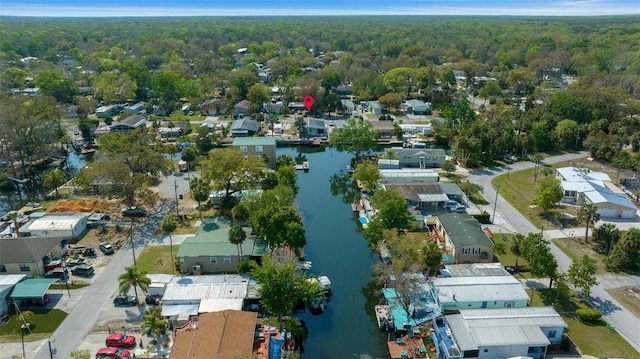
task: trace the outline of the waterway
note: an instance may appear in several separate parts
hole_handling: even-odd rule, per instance
[[[372,273],[372,266],[379,261],[378,254],[371,251],[362,235],[359,222],[352,212],[350,204],[352,200],[353,188],[348,186],[335,186],[343,183],[340,179],[348,179],[346,168],[352,155],[318,147],[310,148],[298,148],[278,148],[278,155],[288,154],[294,159],[299,153],[307,157],[310,165],[309,172],[298,171],[298,184],[300,188],[297,197],[297,206],[302,215],[307,237],[307,244],[305,248],[305,258],[313,263],[311,272],[317,275],[327,275],[332,283],[333,294],[325,312],[318,315],[307,313],[298,315],[307,325],[309,332],[308,338],[304,343],[303,359],[389,358],[386,343],[387,336],[378,329],[374,313],[374,305],[379,304]],[[337,196],[332,195],[331,186],[332,181],[336,190]]]

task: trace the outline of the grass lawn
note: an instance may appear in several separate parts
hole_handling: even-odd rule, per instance
[[[606,289],[608,293],[612,296],[627,309],[633,313],[636,316],[640,317],[640,288],[636,287],[624,287],[622,288]]]
[[[25,341],[33,341],[43,339],[48,337],[54,332],[67,316],[67,313],[58,309],[34,309],[30,310],[34,313],[33,319],[30,322],[31,333],[25,330],[25,334],[24,337]],[[0,341],[10,342],[21,341],[20,325],[22,324],[19,316],[12,312],[7,323],[0,328]]]
[[[159,246],[152,246],[146,247],[137,259],[137,265],[140,270],[144,270],[148,273],[169,274],[173,274],[171,263],[171,246],[165,245],[161,245]],[[174,263],[175,261],[175,257],[180,247],[179,245],[174,245],[173,249]]]
[[[576,318],[575,311],[580,308],[588,308],[588,306],[575,292],[571,292],[568,297],[561,296],[556,299],[556,292],[545,289],[536,290],[533,300],[533,306],[551,305],[555,304],[556,309],[568,325],[568,334],[583,353],[597,357],[624,357],[628,359],[640,359],[640,354],[632,347],[617,333],[613,330],[607,327],[606,322],[602,320],[591,323],[582,322]]]
[[[553,239],[552,241],[573,261],[578,261],[586,254],[596,261],[597,275],[605,274],[607,271],[603,263],[606,256],[594,251],[588,244],[584,243],[584,237],[579,238],[575,238]]]

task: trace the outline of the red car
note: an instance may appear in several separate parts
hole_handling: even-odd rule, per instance
[[[136,339],[134,336],[117,333],[109,335],[106,339],[106,347],[132,347],[136,343]]]
[[[130,353],[127,349],[119,348],[109,347],[111,348],[102,348],[97,351],[95,358],[98,359],[106,358],[111,359],[130,359]]]

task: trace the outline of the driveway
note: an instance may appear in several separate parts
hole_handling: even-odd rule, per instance
[[[541,232],[538,228],[534,227],[528,220],[500,196],[499,192],[493,188],[491,182],[493,178],[508,171],[516,171],[534,167],[534,162],[519,162],[508,166],[479,170],[470,172],[468,180],[483,187],[482,195],[490,204],[478,207],[495,217],[495,223],[489,226],[491,230],[497,233],[506,232],[527,234],[531,232]],[[638,277],[628,280],[619,280],[621,276],[602,277],[598,276],[599,284],[591,289],[591,296],[587,299],[593,307],[602,311],[604,319],[616,327],[617,332],[629,342],[640,353],[640,319],[621,305],[610,295],[605,291],[605,281],[607,288],[626,286],[627,282],[639,283]],[[554,255],[558,263],[558,271],[566,272],[571,264],[571,260],[551,241],[551,251]],[[549,164],[583,158],[589,156],[588,152],[579,152],[546,158],[544,162]],[[544,229],[543,235],[546,239],[561,238],[567,238],[567,233],[554,229]],[[584,228],[573,229],[575,235],[584,235]],[[620,227],[624,228],[637,225],[637,221],[632,223]]]

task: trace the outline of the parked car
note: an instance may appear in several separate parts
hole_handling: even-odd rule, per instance
[[[114,249],[111,244],[110,244],[106,242],[103,242],[99,244],[99,247],[102,252],[107,255],[112,254],[114,253]]]
[[[142,217],[146,215],[146,211],[144,208],[140,207],[132,206],[127,207],[121,210],[123,216],[128,217]]]
[[[95,358],[97,359],[106,358],[110,359],[111,358],[117,358],[126,359],[130,358],[130,352],[126,349],[120,348],[111,347],[107,348],[102,348],[97,351]]]
[[[159,305],[162,297],[162,295],[156,294],[150,294],[145,297],[145,303],[148,305]]]
[[[59,282],[66,282],[68,279],[68,270],[65,268],[59,267],[51,270],[45,273],[44,276],[45,278],[54,279],[58,279]]]
[[[113,333],[106,338],[105,343],[107,347],[117,347],[119,348],[124,347],[128,348],[134,346],[136,343],[136,338],[133,336],[120,333]]]
[[[78,276],[83,276],[88,277],[93,275],[94,273],[94,269],[92,266],[85,263],[86,264],[80,264],[76,266],[71,268],[71,273]]]
[[[135,296],[129,295],[116,295],[113,300],[113,304],[116,306],[123,305],[134,306],[138,304],[138,302]]]

